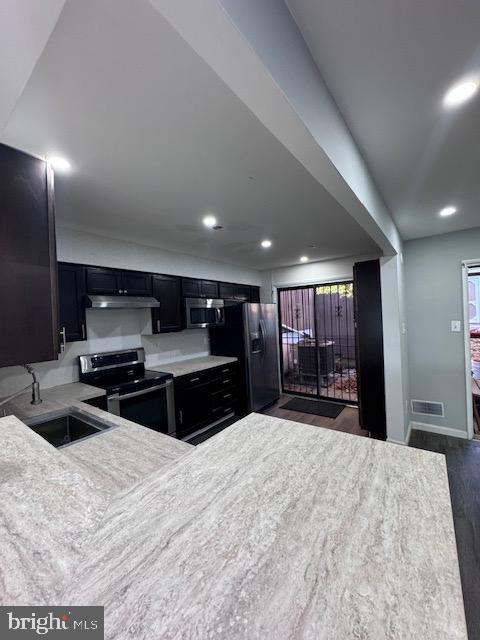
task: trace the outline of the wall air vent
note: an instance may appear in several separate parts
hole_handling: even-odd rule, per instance
[[[441,402],[433,402],[429,401],[417,400],[411,399],[411,409],[412,413],[431,416],[444,417],[444,404]]]

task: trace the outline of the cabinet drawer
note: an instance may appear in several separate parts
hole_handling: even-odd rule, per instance
[[[229,404],[212,409],[212,422],[216,421],[227,415],[231,413],[235,413],[235,403]]]
[[[216,392],[212,394],[212,410],[222,406],[235,403],[238,399],[237,394],[237,386],[231,386]]]
[[[232,363],[230,364],[224,365],[220,367],[218,367],[218,374],[222,379],[230,377],[235,377],[237,372],[237,368],[236,363]]]
[[[214,371],[216,370],[209,369],[197,372],[196,372],[176,378],[175,381],[175,386],[181,388],[191,388],[199,385],[208,383],[212,382],[220,377],[218,372]]]

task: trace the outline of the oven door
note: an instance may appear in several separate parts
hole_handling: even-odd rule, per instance
[[[186,315],[186,327],[191,329],[194,328],[206,328],[212,326],[222,326],[225,324],[224,305],[223,300],[205,299],[186,299],[185,303]]]
[[[175,437],[175,413],[174,404],[173,381],[169,380],[164,384],[122,395],[118,394],[110,395],[107,399],[109,412],[113,413],[140,425]]]

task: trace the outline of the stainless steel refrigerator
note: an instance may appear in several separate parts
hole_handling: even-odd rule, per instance
[[[277,308],[275,304],[246,303],[238,305],[225,307],[225,327],[213,327],[209,329],[210,343],[210,348],[212,355],[234,356],[238,358],[244,385],[244,412],[258,411],[278,400],[280,393],[279,368],[279,350]]]

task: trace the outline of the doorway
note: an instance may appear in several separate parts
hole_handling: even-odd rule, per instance
[[[356,365],[353,281],[347,281],[278,289],[278,299],[282,389],[284,393],[291,393],[353,404],[357,404],[357,376]]]
[[[480,438],[480,262],[476,264],[466,264],[466,282],[464,283],[466,287],[465,304],[466,309],[465,320],[465,329],[467,372],[467,399],[469,413],[471,406],[472,424],[472,435],[476,438]]]

